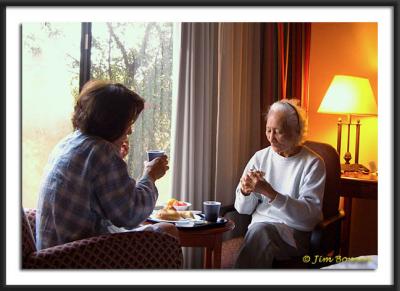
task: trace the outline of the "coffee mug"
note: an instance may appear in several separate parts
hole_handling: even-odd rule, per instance
[[[162,156],[166,153],[165,152],[164,150],[149,150],[147,151],[148,159],[149,163],[151,161],[157,157]]]
[[[205,220],[209,222],[216,222],[219,216],[220,206],[221,206],[221,202],[215,201],[204,201],[203,204],[203,209],[205,217]]]

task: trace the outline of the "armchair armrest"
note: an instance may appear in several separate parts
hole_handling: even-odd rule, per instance
[[[136,232],[130,232],[107,234],[75,241],[34,252],[27,256],[23,261],[23,268],[46,269],[109,269],[123,269],[127,268],[132,269],[155,268],[167,269],[174,268],[182,268],[183,260],[182,250],[178,240],[168,234],[146,231],[138,231]]]
[[[333,245],[326,242],[322,243],[322,239],[323,233],[327,231],[333,227],[339,228],[341,225],[341,221],[344,219],[345,215],[343,210],[340,210],[337,214],[324,220],[317,225],[312,232],[311,236],[310,247],[310,251],[313,255],[317,254],[317,250],[321,250],[322,246],[330,246],[325,248],[324,252],[329,250],[326,248],[331,248],[334,253],[338,253],[339,249],[339,245],[337,244]],[[340,239],[333,239],[332,237],[332,241],[340,241]],[[338,232],[332,232],[335,236]],[[318,254],[321,255],[323,254]]]
[[[321,230],[325,229],[331,225],[344,219],[345,215],[344,211],[343,210],[339,210],[338,214],[336,215],[323,220],[323,221],[318,224],[317,223],[316,230],[318,229]]]
[[[229,204],[231,205],[227,205],[221,206],[220,210],[220,214],[221,216],[225,216],[227,213],[236,211],[236,209],[235,209],[233,204]]]
[[[235,222],[235,226],[234,230],[231,231],[223,234],[223,240],[226,240],[238,237],[244,237],[247,231],[248,225],[250,224],[251,220],[251,215],[243,214],[239,214],[236,209],[235,209],[233,204],[229,205],[221,206],[220,213],[220,215],[225,217],[225,218],[233,220]]]

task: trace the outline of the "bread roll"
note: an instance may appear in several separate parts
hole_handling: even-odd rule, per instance
[[[181,219],[181,215],[177,212],[175,208],[171,207],[169,208],[164,208],[159,210],[155,215],[156,218],[164,220],[176,221]]]
[[[190,211],[178,211],[178,212],[182,218],[187,219],[193,219],[195,218],[192,212]]]

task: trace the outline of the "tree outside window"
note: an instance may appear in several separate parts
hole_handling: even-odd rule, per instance
[[[78,95],[79,81],[81,23],[25,23],[23,27],[22,129],[22,203],[24,207],[36,207],[37,197],[44,168],[51,150],[60,139],[72,131],[71,120],[74,103]],[[131,176],[136,179],[142,175],[143,163],[146,158],[146,149],[164,149],[170,158],[171,142],[171,132],[173,46],[174,23],[92,23],[91,79],[106,79],[121,83],[138,93],[146,100],[145,109],[133,127],[134,132],[130,137],[130,151],[126,161]],[[166,176],[156,182],[160,194],[158,205],[170,198],[171,169]]]

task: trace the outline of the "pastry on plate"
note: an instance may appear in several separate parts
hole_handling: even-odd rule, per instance
[[[182,218],[187,219],[193,219],[195,218],[192,212],[190,211],[178,211],[178,212]]]
[[[181,219],[181,216],[175,208],[171,206],[172,207],[166,207],[161,209],[156,212],[155,217],[159,219],[164,220],[176,221]]]

